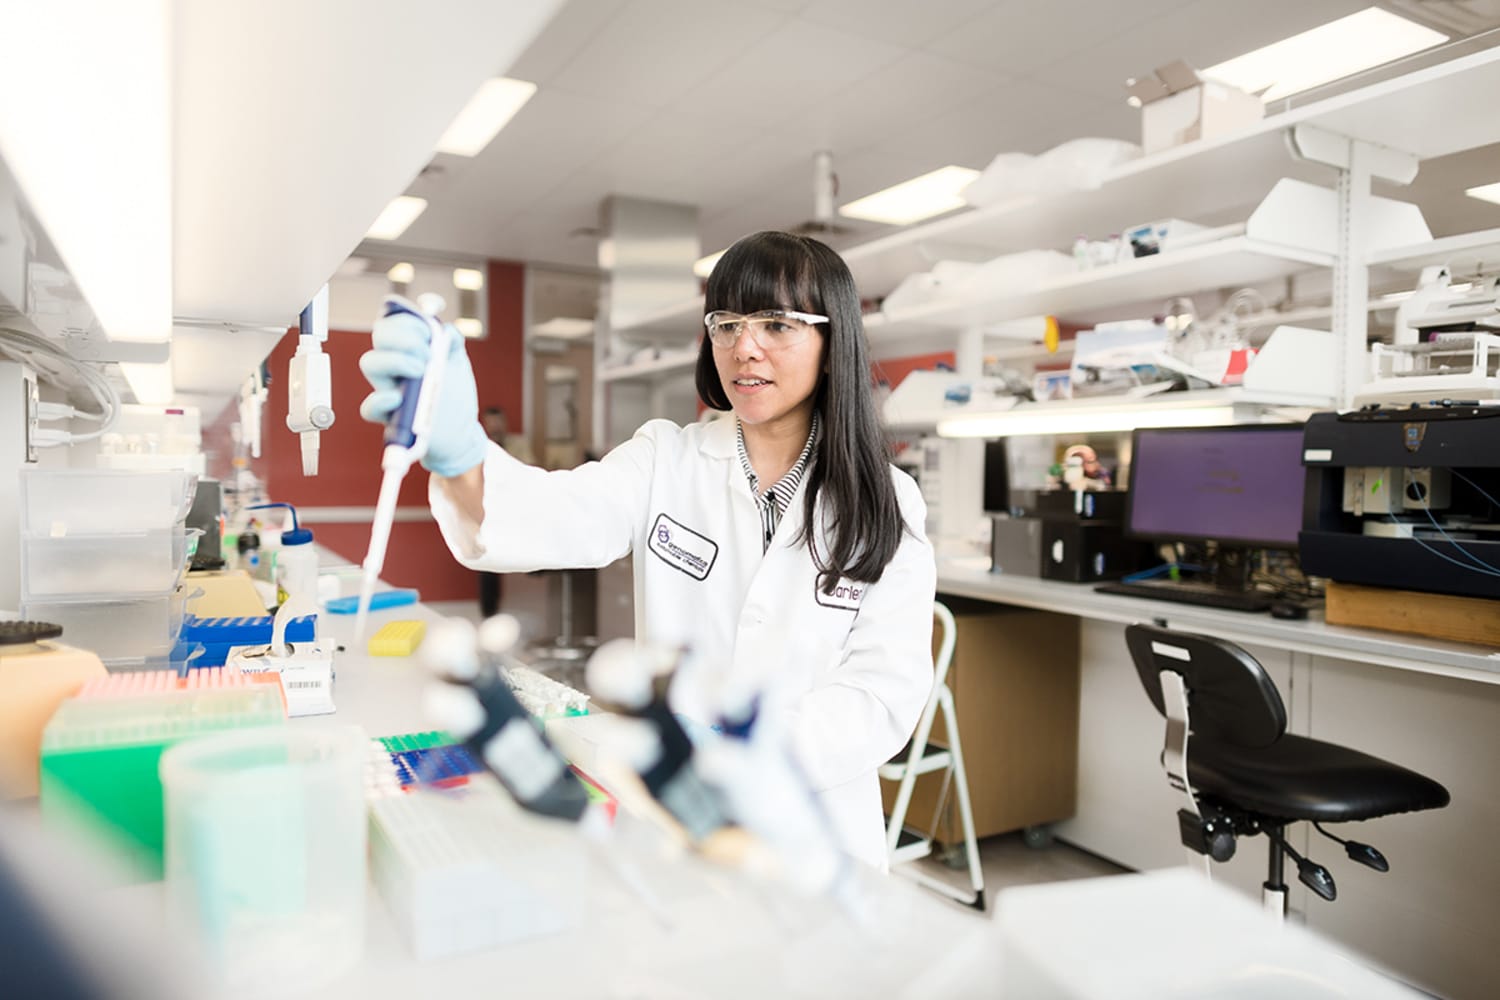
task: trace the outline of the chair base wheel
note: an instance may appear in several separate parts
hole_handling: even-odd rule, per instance
[[[1051,847],[1055,841],[1051,827],[1046,825],[1035,825],[1024,828],[1023,833],[1023,840],[1027,847],[1034,849],[1043,849]]]

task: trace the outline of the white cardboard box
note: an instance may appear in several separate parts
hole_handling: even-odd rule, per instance
[[[1142,106],[1142,147],[1146,155],[1188,142],[1234,131],[1259,121],[1264,115],[1264,105],[1258,97],[1210,80],[1203,80],[1198,85],[1181,90]]]

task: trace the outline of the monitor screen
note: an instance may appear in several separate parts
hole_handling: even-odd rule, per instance
[[[1008,454],[1004,438],[986,442],[985,447],[983,477],[983,508],[986,513],[1004,513],[1010,510]]]
[[[1305,474],[1301,461],[1302,425],[1301,424],[1137,430],[1134,435],[1130,475],[1128,530],[1134,536],[1174,540],[1215,540],[1226,544],[1273,548],[1295,548],[1302,523]]]

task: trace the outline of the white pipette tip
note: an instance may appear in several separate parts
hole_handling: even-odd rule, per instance
[[[434,683],[428,685],[423,693],[423,712],[429,722],[443,729],[457,739],[466,739],[484,726],[487,713],[472,690],[448,684]]]
[[[429,628],[420,649],[421,660],[428,670],[439,676],[460,681],[470,681],[479,674],[479,664],[475,645],[476,635],[474,626],[464,619],[448,618],[439,621]]]
[[[479,625],[477,638],[480,648],[490,655],[502,655],[514,648],[520,639],[521,629],[519,622],[514,616],[507,614],[498,614],[485,620]]]
[[[587,663],[586,676],[590,692],[600,699],[630,708],[638,708],[650,701],[653,673],[641,655],[636,643],[631,639],[615,639],[602,644]]]

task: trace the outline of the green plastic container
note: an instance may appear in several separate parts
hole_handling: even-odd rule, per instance
[[[279,688],[255,684],[247,687],[174,691],[139,697],[68,700],[60,707],[44,731],[40,759],[40,804],[45,821],[80,827],[117,850],[123,861],[143,878],[160,879],[163,871],[163,798],[158,769],[161,755],[167,747],[205,734],[284,723],[285,716]]]

